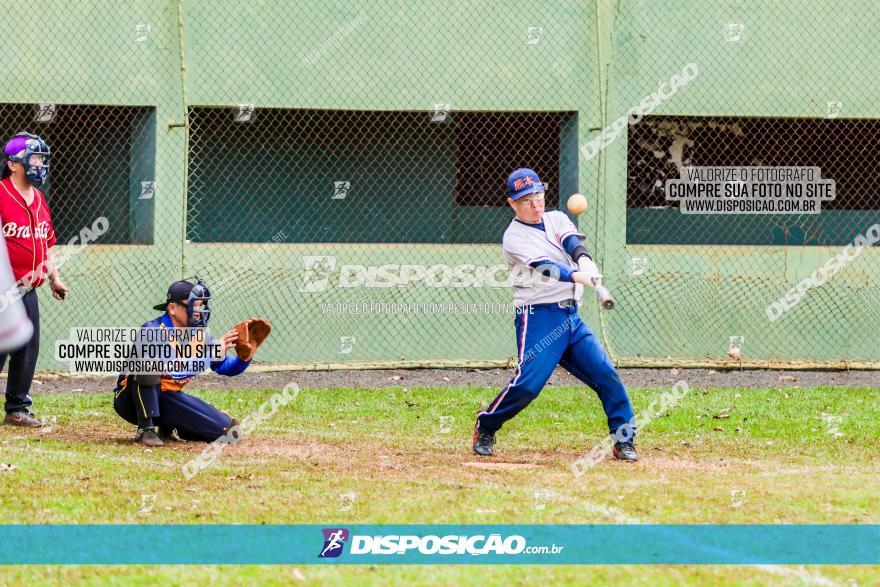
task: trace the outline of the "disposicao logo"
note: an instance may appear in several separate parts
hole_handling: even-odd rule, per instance
[[[468,555],[472,556],[493,555],[549,555],[556,555],[561,553],[564,547],[555,545],[528,546],[525,537],[518,535],[503,536],[499,534],[477,535],[368,535],[350,534],[349,530],[342,528],[323,529],[324,539],[324,546],[318,558],[339,557],[343,551],[345,543],[349,543],[349,552],[350,556],[365,555]]]
[[[323,548],[319,555],[319,558],[333,558],[338,557],[342,554],[344,544],[349,540],[349,530],[342,528],[331,528],[322,530],[324,537],[324,543]]]

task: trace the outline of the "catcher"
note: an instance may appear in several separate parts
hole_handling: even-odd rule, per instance
[[[174,430],[182,440],[213,442],[224,435],[239,422],[198,398],[183,392],[182,388],[199,372],[182,372],[157,375],[132,375],[125,373],[119,375],[114,393],[114,409],[124,420],[137,425],[135,441],[147,447],[163,446],[165,441],[176,441]],[[142,328],[173,328],[206,327],[210,314],[209,302],[211,295],[203,281],[196,275],[196,283],[185,280],[175,282],[170,285],[165,303],[154,306],[155,310],[165,310],[163,315],[144,324]],[[269,334],[272,326],[265,319],[255,318],[240,323],[223,335],[219,342],[222,360],[210,361],[210,368],[220,375],[235,376],[246,370],[257,348]],[[235,348],[237,356],[224,356],[230,348]],[[209,336],[208,344],[218,344]]]

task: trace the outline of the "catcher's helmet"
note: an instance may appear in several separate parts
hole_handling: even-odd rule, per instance
[[[24,165],[27,182],[36,187],[41,187],[48,176],[49,167],[50,148],[42,138],[36,135],[24,132],[20,132],[7,142],[4,149],[7,161],[19,162]],[[5,178],[12,174],[5,162],[4,163],[1,177]],[[43,162],[31,161],[34,155],[43,157]]]
[[[210,310],[208,305],[211,295],[205,283],[199,276],[194,277],[172,283],[169,287],[165,302],[153,307],[157,310],[165,310],[168,303],[175,303],[186,304],[188,321],[188,327],[206,327],[210,316]],[[202,305],[198,308],[194,307],[195,301],[202,300]],[[192,283],[187,279],[195,279],[197,283]],[[193,318],[197,311],[199,318]]]

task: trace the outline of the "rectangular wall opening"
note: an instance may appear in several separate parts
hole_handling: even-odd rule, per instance
[[[880,180],[877,145],[880,138],[880,120],[724,117],[648,116],[629,128],[627,171],[627,244],[832,246],[847,245],[877,220],[880,209]],[[822,176],[836,181],[836,200],[822,203],[820,214],[687,214],[680,213],[677,202],[667,200],[664,191],[667,179],[679,179],[681,166],[818,166]]]
[[[570,146],[577,129],[575,113],[487,112],[346,111],[191,107],[187,231],[192,242],[279,242],[278,235],[286,242],[415,243],[498,243],[512,213],[507,204],[506,178],[516,167],[533,166],[547,185],[548,209],[558,206],[560,193],[573,193],[577,186],[577,152]]]

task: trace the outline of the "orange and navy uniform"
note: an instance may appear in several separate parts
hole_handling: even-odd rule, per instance
[[[139,378],[123,373],[119,375],[114,393],[114,411],[125,420],[140,427],[155,426],[169,434],[175,430],[181,440],[211,442],[227,434],[234,423],[233,419],[212,405],[181,390],[198,372],[164,373],[159,384],[147,384],[139,382]],[[219,374],[229,376],[238,375],[246,369],[250,362],[242,361],[236,356],[229,356],[221,360],[210,362],[210,368]],[[142,328],[173,328],[171,320],[167,313],[144,324]],[[208,344],[213,341],[208,333]]]
[[[199,372],[172,372],[162,374],[160,388],[161,392],[179,392]],[[211,362],[210,366],[213,371],[221,375],[234,376],[243,372],[251,361],[243,361],[233,354],[221,360]],[[166,313],[159,317],[143,324],[141,328],[174,328],[173,324],[169,315]],[[118,395],[127,384],[129,375],[125,373],[120,373],[114,392]],[[211,340],[209,335],[209,345]]]

